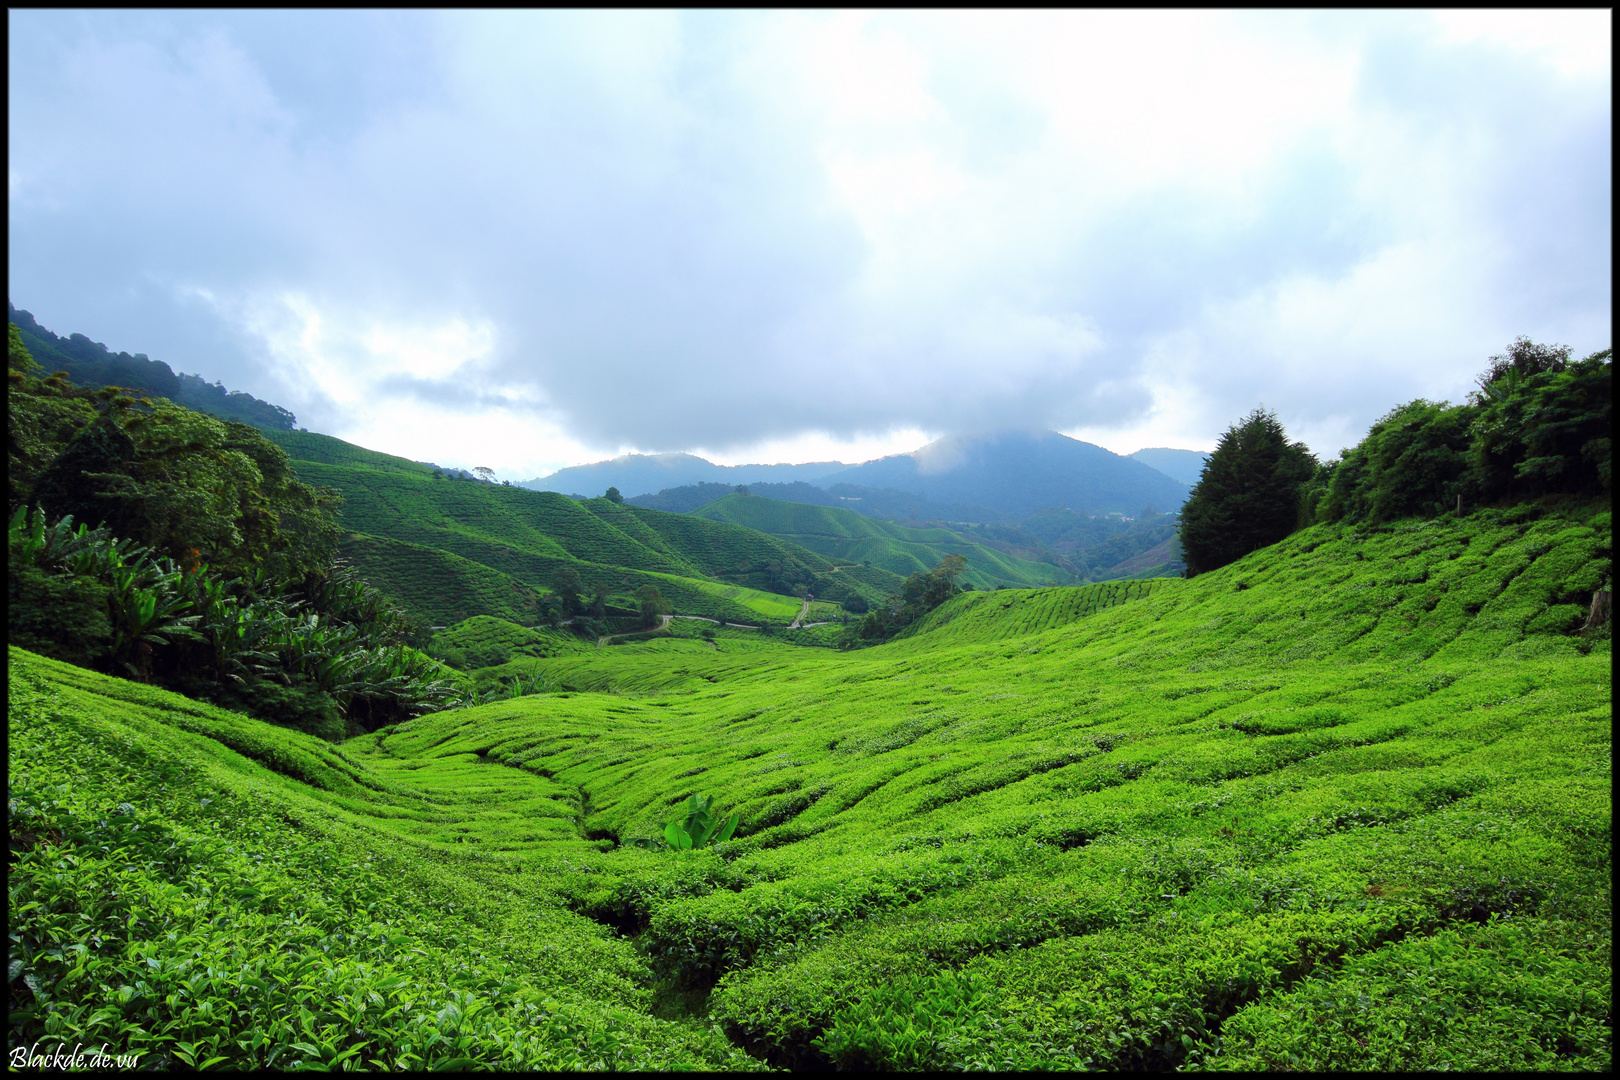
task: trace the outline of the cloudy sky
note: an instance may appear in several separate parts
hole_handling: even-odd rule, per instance
[[[1146,445],[1209,449],[1229,423],[1262,402],[1321,456],[1357,441],[1376,417],[1411,397],[1460,400],[1488,359],[1521,334],[1588,352],[1611,345],[1611,59],[1609,13],[512,13],[10,11],[9,20],[10,299],[60,334],[76,331],[289,407],[305,425],[380,450],[524,478],[626,451],[693,450],[720,462],[862,460],[954,432],[1051,427],[1126,454]]]

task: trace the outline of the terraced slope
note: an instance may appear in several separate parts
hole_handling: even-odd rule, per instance
[[[293,460],[339,465],[357,465],[430,477],[434,467],[395,456],[369,450],[327,435],[304,431],[274,431],[265,431],[265,436],[286,451]]]
[[[12,649],[11,654],[9,788],[13,1000],[8,1017],[14,1044],[72,1053],[76,1043],[137,1055],[139,1067],[410,1068],[504,1064],[529,1068],[750,1068],[756,1063],[707,1030],[648,1017],[650,970],[628,943],[563,908],[525,859],[539,856],[560,865],[593,855],[596,845],[579,836],[577,791],[542,778],[465,760],[372,765],[310,737]]]
[[[1375,532],[1320,526],[1198,579],[957,597],[906,638],[852,654],[785,647],[762,638],[647,642],[531,662],[625,681],[620,693],[559,692],[424,718],[332,747],[142,688],[12,652],[13,924],[29,994],[13,1012],[14,1043],[53,1033],[239,1065],[363,1062],[735,1067],[754,1062],[877,1068],[1605,1069],[1611,1065],[1611,681],[1608,631],[1579,633],[1586,598],[1612,574],[1609,520],[1479,512],[1461,521],[1406,522]],[[691,792],[743,815],[736,839],[680,856],[625,843],[657,835]]]
[[[1072,575],[1059,565],[1028,560],[973,542],[948,529],[936,527],[915,528],[864,516],[847,509],[776,500],[754,495],[731,494],[690,511],[690,516],[739,525],[781,538],[818,553],[842,565],[867,564],[901,576],[932,570],[946,554],[960,554],[968,561],[964,579],[978,589],[1035,586],[1070,582]]]
[[[602,589],[615,596],[627,596],[643,585],[654,584],[678,612],[731,620],[791,622],[800,610],[799,600],[770,591],[772,567],[799,566],[814,578],[817,591],[835,601],[855,594],[875,603],[901,583],[887,572],[858,568],[840,571],[819,555],[752,530],[593,499],[579,502],[551,492],[434,478],[430,468],[308,433],[281,432],[277,439],[292,456],[301,479],[337,489],[345,496],[340,519],[350,532],[342,551],[370,581],[437,626],[482,613],[529,624],[537,619],[535,605],[560,569],[574,569],[587,590]]]

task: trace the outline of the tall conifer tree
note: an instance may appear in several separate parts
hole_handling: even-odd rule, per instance
[[[1290,443],[1275,414],[1259,407],[1225,432],[1181,511],[1180,538],[1189,577],[1224,566],[1253,551],[1286,537],[1297,525],[1300,487],[1313,476],[1318,464],[1303,443]]]

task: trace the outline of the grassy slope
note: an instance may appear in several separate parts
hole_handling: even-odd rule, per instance
[[[845,509],[732,494],[698,508],[690,516],[731,523],[783,538],[844,565],[866,563],[904,577],[914,572],[932,570],[945,554],[960,554],[968,560],[965,579],[981,589],[1008,586],[1038,586],[1067,580],[1070,576],[1057,566],[1027,560],[970,541],[945,528],[914,528],[867,517]]]
[[[36,991],[62,1003],[56,1030],[87,1043],[127,1022],[171,1032],[237,1064],[263,1064],[269,1051],[236,1046],[265,1031],[283,1063],[335,1056],[367,1037],[363,1058],[409,1064],[403,1053],[533,1062],[735,1065],[708,1022],[770,1061],[891,1067],[1608,1068],[1610,1049],[1610,643],[1571,636],[1580,598],[1608,574],[1608,526],[1480,513],[1462,522],[1407,522],[1373,534],[1322,526],[1194,580],[1132,584],[1120,595],[1063,589],[959,597],[908,638],[854,654],[784,648],[768,640],[654,641],[539,662],[596,667],[638,696],[566,692],[427,717],[340,747],[13,651],[11,786],[32,848],[13,870],[12,917]],[[652,836],[694,790],[744,815],[739,837],[712,854],[598,850],[586,837]],[[78,960],[51,955],[47,938],[86,941],[101,934]],[[709,1019],[660,1023],[679,1004]]]
[[[330,436],[312,432],[271,430],[264,432],[266,438],[280,446],[294,460],[353,466],[357,465],[429,477],[434,470],[431,466],[360,447]]]
[[[343,550],[366,578],[436,624],[447,624],[480,612],[521,622],[533,619],[532,603],[560,568],[576,569],[587,590],[601,587],[616,595],[630,593],[643,584],[654,584],[679,612],[743,621],[765,619],[788,623],[800,610],[796,599],[707,578],[723,571],[727,558],[761,561],[789,553],[792,547],[762,534],[715,525],[699,536],[689,536],[682,516],[619,506],[601,498],[578,502],[550,492],[431,478],[430,471],[376,466],[366,457],[360,465],[297,459],[298,474],[308,482],[338,488],[345,496],[340,519],[354,534]],[[345,449],[384,459],[334,439],[316,447],[330,457]],[[793,552],[818,564],[812,568],[825,571],[831,566],[810,552]]]
[[[436,547],[352,533],[340,545],[340,555],[360,569],[366,581],[400,602],[409,611],[422,615],[430,625],[448,626],[476,615],[489,615],[519,623],[532,621],[539,591],[516,577]]]

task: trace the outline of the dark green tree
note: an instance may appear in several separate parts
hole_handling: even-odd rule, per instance
[[[1358,445],[1343,451],[1317,509],[1316,519],[1324,521],[1364,521],[1375,524],[1407,516],[1434,515],[1456,507],[1459,494],[1472,499],[1473,486],[1469,471],[1470,428],[1478,410],[1471,406],[1457,407],[1418,399],[1398,407],[1377,421]]]
[[[624,500],[616,486],[610,486],[605,493],[605,497],[611,502],[618,504],[622,504]]]
[[[1260,548],[1281,540],[1298,526],[1301,488],[1315,475],[1318,464],[1304,443],[1290,443],[1275,414],[1261,407],[1226,430],[1181,511],[1179,534],[1189,577],[1224,566]]]
[[[1521,337],[1507,357],[1493,357],[1492,367],[1482,376],[1480,390],[1471,399],[1478,412],[1470,426],[1472,462],[1483,499],[1514,500],[1553,494],[1599,494],[1611,491],[1612,351],[1606,349],[1575,363],[1567,362],[1568,348],[1536,346]]]
[[[640,609],[641,622],[644,627],[650,628],[658,626],[662,615],[669,613],[671,606],[663,599],[656,585],[647,584],[637,589],[636,594]]]
[[[1506,381],[1509,387],[1536,374],[1562,372],[1567,368],[1572,350],[1569,346],[1555,345],[1540,345],[1521,335],[1510,345],[1505,353],[1490,357],[1488,369],[1477,378],[1478,390],[1470,397],[1473,404],[1481,404],[1493,396],[1493,387]]]
[[[552,582],[553,590],[561,606],[563,618],[572,618],[582,612],[584,606],[580,598],[583,586],[578,574],[574,569],[565,567],[554,574]]]

